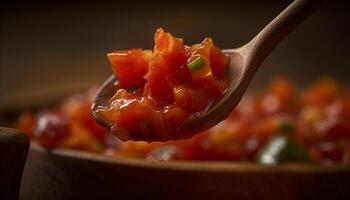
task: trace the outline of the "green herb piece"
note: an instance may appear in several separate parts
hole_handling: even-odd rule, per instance
[[[198,56],[200,57],[198,57],[189,63],[188,62],[188,67],[190,71],[194,71],[200,69],[203,65],[204,67],[205,63],[202,57]]]
[[[269,141],[258,153],[257,157],[257,161],[261,164],[266,165],[276,165],[280,163],[295,162],[305,162],[309,160],[309,157],[307,152],[304,146],[300,144],[296,143],[296,142],[286,135],[284,134],[285,135],[280,135],[276,136]]]

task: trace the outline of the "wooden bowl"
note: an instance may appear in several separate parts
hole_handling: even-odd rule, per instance
[[[339,165],[325,166],[309,164],[286,164],[274,167],[261,166],[253,163],[231,162],[208,162],[172,161],[160,162],[132,159],[123,159],[85,152],[69,150],[60,150],[48,151],[32,143],[25,168],[22,182],[21,193],[21,199],[143,199],[219,199],[237,199],[241,200],[248,199],[281,199],[285,200],[292,199],[350,199],[350,165]]]

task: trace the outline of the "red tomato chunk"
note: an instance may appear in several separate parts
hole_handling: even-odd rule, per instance
[[[108,54],[108,58],[111,62],[113,71],[118,80],[117,87],[117,91],[114,97],[110,99],[108,108],[101,111],[106,118],[114,123],[113,131],[122,141],[131,140],[162,141],[181,137],[176,135],[181,131],[181,127],[195,116],[200,116],[200,113],[217,100],[222,97],[227,88],[226,77],[226,70],[229,60],[220,49],[215,46],[210,38],[206,38],[202,43],[193,45],[189,47],[185,46],[182,39],[174,37],[160,28],[157,31],[154,37],[155,46],[153,51],[149,50],[135,49],[116,51]]]

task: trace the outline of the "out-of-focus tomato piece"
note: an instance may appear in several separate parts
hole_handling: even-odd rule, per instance
[[[322,159],[322,157],[321,153],[318,148],[312,146],[312,147],[309,148],[308,151],[309,156],[311,161],[315,163],[321,163]]]
[[[136,88],[142,88],[145,82],[144,76],[148,70],[148,63],[145,61],[149,59],[149,51],[145,51],[145,52],[141,49],[129,49],[131,50],[126,50],[114,51],[107,54],[109,60],[112,65],[112,68],[115,74],[119,81],[121,87],[128,90],[133,90]]]
[[[88,95],[84,94],[77,94],[79,95],[74,95],[67,99],[62,103],[61,108],[62,112],[71,119],[79,121],[85,124],[99,140],[103,141],[107,133],[107,129],[97,124],[92,115],[91,109],[92,99]]]
[[[318,143],[316,147],[321,154],[322,158],[322,162],[328,164],[336,162],[341,162],[343,158],[343,148],[339,146],[335,143],[329,142],[320,142],[322,143]]]
[[[231,122],[223,121],[215,127],[209,130],[208,138],[202,145],[202,149],[204,152],[202,153],[203,157],[202,159],[209,160],[248,160],[250,156],[250,150],[247,146],[247,141],[249,140],[251,131],[249,126],[250,125],[246,123],[241,121],[233,121]]]
[[[349,123],[350,125],[350,97],[342,97],[344,98],[340,98],[327,106],[325,109],[325,114],[326,114],[328,118],[342,120]]]
[[[83,124],[77,121],[73,121],[69,126],[70,131],[70,135],[59,142],[59,147],[64,148],[68,148],[98,152],[102,152],[104,148],[103,145],[100,140],[98,140],[90,130]]]
[[[347,147],[344,151],[343,158],[343,162],[348,163],[350,163],[350,147]]]
[[[259,96],[255,99],[255,109],[257,109],[257,113],[265,114],[271,114],[279,112],[296,112],[298,107],[297,106],[295,98],[295,90],[293,84],[285,78],[281,77],[274,79],[269,85],[267,89],[264,93],[263,95]]]
[[[287,102],[293,99],[295,94],[295,89],[293,84],[287,78],[283,77],[279,77],[277,78],[276,78],[270,83],[268,87],[268,91],[277,95],[282,101],[286,101]]]
[[[340,97],[343,92],[343,90],[338,82],[330,78],[326,77],[321,79],[317,81],[302,93],[302,102],[307,105],[322,106],[324,106],[329,103],[333,101],[337,98]]]
[[[252,129],[252,135],[257,138],[260,144],[265,144],[273,135],[277,134],[280,130],[279,123],[278,119],[272,116],[273,117],[270,117],[264,118],[254,123],[254,125]]]
[[[68,98],[62,103],[61,108],[62,113],[70,118],[75,120],[86,121],[90,120],[91,116],[92,116],[91,109],[91,103],[87,101],[87,99],[86,95],[82,94],[77,94]]]
[[[349,140],[350,140],[350,124],[347,122],[340,120],[334,119],[336,120],[331,119],[327,119],[316,123],[314,125],[315,130],[318,134],[321,140],[326,141]]]
[[[36,123],[36,118],[34,114],[29,112],[23,112],[18,119],[17,124],[18,129],[22,131],[30,137],[33,137],[33,131],[35,127]]]
[[[37,121],[36,125],[34,129],[33,136],[41,145],[47,148],[54,148],[65,138],[69,137],[70,133],[69,126],[70,122],[67,116],[64,115],[60,113],[51,111],[47,111],[45,112],[39,113],[37,117]]]

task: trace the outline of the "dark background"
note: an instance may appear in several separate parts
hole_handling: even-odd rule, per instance
[[[105,55],[111,50],[135,47],[152,48],[153,42],[153,35],[157,27],[162,27],[176,36],[184,38],[185,42],[189,44],[199,42],[206,36],[211,36],[220,48],[235,48],[247,42],[292,1],[242,1],[146,1],[142,2],[129,1],[10,1],[1,3],[0,38],[0,111],[6,111],[16,109],[23,109],[33,105],[38,106],[57,100],[57,98],[72,92],[84,90],[92,85],[101,83],[111,72],[110,67]],[[285,75],[296,82],[300,88],[321,76],[330,75],[348,85],[350,81],[349,57],[350,17],[350,6],[346,2],[329,0],[324,3],[323,7],[280,44],[263,64],[249,89],[250,91],[265,86],[270,78],[280,74]]]

